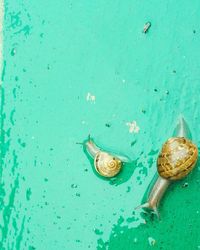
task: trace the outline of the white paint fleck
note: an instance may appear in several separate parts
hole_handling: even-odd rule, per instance
[[[91,102],[95,103],[96,99],[96,96],[94,95],[89,92],[88,91],[86,98],[86,100]]]
[[[146,220],[143,220],[143,224],[147,224]]]
[[[139,126],[137,125],[136,121],[131,121],[133,122],[127,122],[126,124],[129,128],[129,133],[138,133],[140,130]]]
[[[138,241],[139,240],[135,237],[133,240],[134,243],[137,243]]]
[[[188,185],[188,182],[185,182],[182,186],[183,188],[188,187],[189,183]]]
[[[148,237],[148,241],[150,246],[154,246],[156,244],[156,240],[153,238],[152,237]]]
[[[127,81],[124,79],[122,79],[122,82],[125,83]]]

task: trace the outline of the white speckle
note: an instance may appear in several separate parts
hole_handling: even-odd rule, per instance
[[[153,238],[152,237],[148,237],[148,241],[150,246],[154,246],[156,244],[156,240]]]
[[[113,237],[116,238],[117,236],[117,234],[114,234]]]
[[[36,138],[33,136],[30,138],[33,140]]]
[[[188,187],[189,183],[188,185],[188,182],[186,182],[181,186],[184,187]]]
[[[196,247],[198,248],[199,249],[200,249],[200,245]]]
[[[196,213],[199,214],[199,211],[197,209]]]
[[[146,220],[143,220],[143,224],[147,224]]]
[[[137,237],[136,239],[135,237],[133,240],[134,243],[137,243],[138,241]]]
[[[86,98],[86,100],[91,102],[95,103],[96,99],[96,96],[91,94],[91,93],[88,92]]]
[[[121,81],[124,83],[127,81],[124,79]]]
[[[83,120],[81,123],[84,125],[86,122]]]
[[[11,55],[13,55],[13,57],[16,53],[16,49],[14,47],[11,51]]]
[[[127,122],[126,124],[129,128],[129,133],[138,133],[140,129],[136,122],[137,121],[133,121],[131,122]]]

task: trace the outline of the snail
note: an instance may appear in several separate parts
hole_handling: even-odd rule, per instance
[[[104,177],[113,177],[117,175],[121,170],[123,166],[124,163],[129,161],[128,157],[116,155],[105,151],[101,150],[101,148],[97,146],[91,138],[90,135],[88,139],[85,143],[80,143],[84,145],[87,151],[91,156],[94,160],[94,167],[98,174]]]
[[[170,184],[175,181],[179,180],[187,176],[192,170],[194,168],[198,158],[198,148],[191,140],[187,139],[188,131],[187,126],[185,120],[181,117],[179,121],[178,125],[175,131],[175,136],[167,140],[162,147],[161,151],[157,159],[157,169],[159,176],[152,189],[149,195],[147,202],[143,204],[135,209],[142,208],[148,208],[152,210],[159,218],[158,207],[159,203],[165,192]]]

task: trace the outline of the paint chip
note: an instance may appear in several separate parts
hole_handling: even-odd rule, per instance
[[[129,128],[129,133],[138,133],[140,130],[139,126],[137,125],[136,121],[131,121],[133,122],[127,122],[126,124]]]
[[[91,93],[88,92],[86,98],[86,100],[91,102],[95,103],[96,99],[96,96],[91,94]]]
[[[153,238],[152,237],[148,237],[148,241],[150,246],[154,246],[156,244],[156,240]]]
[[[151,26],[151,22],[147,22],[147,24],[146,22],[143,29],[143,33],[147,33]]]

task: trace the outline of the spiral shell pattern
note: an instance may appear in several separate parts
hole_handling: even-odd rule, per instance
[[[122,162],[118,158],[111,155],[105,152],[100,152],[98,153],[97,153],[94,160],[94,164],[97,172],[101,175],[105,177],[112,177],[116,175],[120,172],[122,166]]]
[[[197,146],[187,139],[182,137],[173,137],[168,140],[163,146],[158,158],[157,162],[157,166],[158,172],[160,176],[166,179],[173,180],[178,180],[183,178],[191,172],[191,171],[194,167],[197,161],[198,155],[198,151]]]

